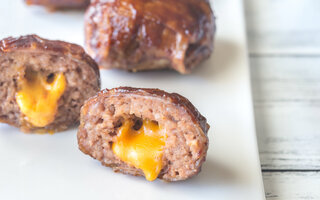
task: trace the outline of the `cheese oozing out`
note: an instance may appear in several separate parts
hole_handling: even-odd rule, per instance
[[[126,120],[120,128],[117,137],[116,142],[113,143],[112,148],[114,154],[124,162],[132,165],[137,168],[141,169],[144,173],[147,180],[151,181],[155,180],[158,176],[162,168],[162,160],[163,150],[165,143],[166,136],[162,133],[161,129],[158,124],[150,120],[143,120],[142,127],[138,130],[133,130],[134,122],[131,120]]]
[[[35,127],[43,127],[49,124],[54,121],[58,106],[58,101],[64,92],[66,85],[66,80],[63,73],[54,74],[50,77],[45,76],[38,72],[30,71],[26,71],[25,77],[20,77],[18,81],[19,90],[16,94],[16,100],[22,113],[25,115],[25,119]]]

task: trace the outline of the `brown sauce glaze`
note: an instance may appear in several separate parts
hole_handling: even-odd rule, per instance
[[[86,14],[86,44],[89,54],[94,57],[99,64],[101,68],[119,68],[133,71],[154,69],[170,67],[181,73],[188,73],[197,65],[202,61],[210,56],[213,48],[213,40],[215,29],[215,20],[208,0],[115,0],[110,1],[96,0],[91,3]]]

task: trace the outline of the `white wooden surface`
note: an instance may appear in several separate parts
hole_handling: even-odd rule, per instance
[[[246,5],[247,22],[249,41],[249,47],[252,54],[295,54],[301,55],[310,54],[320,54],[320,39],[319,35],[320,29],[320,25],[319,21],[320,17],[320,0],[244,0]]]
[[[266,199],[279,200],[320,200],[319,186],[320,188],[320,172],[307,172],[309,173],[303,172],[264,172],[264,180],[266,195]]]
[[[247,27],[254,100],[256,124],[261,162],[267,199],[287,200],[300,199],[320,199],[320,0],[245,0]]]

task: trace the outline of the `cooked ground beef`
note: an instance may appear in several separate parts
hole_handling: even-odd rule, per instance
[[[78,122],[80,114],[80,109],[86,99],[94,95],[100,88],[100,79],[99,70],[96,63],[88,56],[80,46],[60,41],[54,41],[46,40],[35,35],[30,35],[17,38],[7,38],[0,41],[0,97],[1,101],[0,108],[0,121],[19,127],[26,132],[35,131],[40,132],[65,130],[70,126]],[[63,73],[67,83],[63,94],[58,101],[58,109],[53,122],[44,127],[35,127],[26,120],[19,107],[16,101],[16,94],[19,89],[19,77],[25,76],[28,71],[38,72],[49,78],[55,74],[59,73]]]
[[[215,30],[215,19],[208,0],[115,0],[111,1],[99,0],[93,0],[87,10],[85,20],[86,46],[88,52],[98,63],[101,68],[117,68],[131,71],[150,70],[165,68],[171,68],[183,74],[188,73],[201,62],[209,57],[213,49],[213,41]]]
[[[109,90],[105,89],[100,92],[94,97],[87,101],[81,109],[80,126],[78,132],[78,141],[80,150],[85,153],[102,162],[103,165],[110,167],[116,172],[140,176],[144,176],[143,171],[130,164],[123,161],[115,155],[112,149],[112,145],[116,142],[119,135],[119,130],[123,125],[125,120],[130,120],[134,122],[132,128],[138,130],[141,126],[142,120],[150,120],[159,125],[159,127],[165,131],[166,136],[162,159],[162,168],[158,178],[168,181],[175,181],[184,180],[193,176],[200,172],[202,164],[205,160],[208,147],[208,139],[207,134],[209,127],[206,120],[186,98],[174,93],[168,93],[158,89],[142,89],[125,87],[122,87]]]

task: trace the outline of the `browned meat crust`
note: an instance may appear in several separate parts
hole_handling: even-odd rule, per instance
[[[98,63],[101,68],[118,68],[132,71],[157,69],[169,67],[183,74],[188,73],[202,61],[209,57],[213,48],[213,40],[215,29],[215,20],[209,2],[205,0],[116,0],[112,1],[94,0],[87,10],[85,21],[86,45],[88,52]]]
[[[79,149],[83,152],[102,162],[103,165],[112,167],[114,171],[139,176],[144,176],[143,172],[135,167],[123,162],[113,154],[111,147],[116,138],[118,129],[121,125],[124,116],[129,116],[141,120],[147,119],[155,121],[161,126],[165,128],[167,136],[163,157],[163,168],[158,177],[167,181],[175,181],[184,180],[193,176],[200,172],[202,163],[205,161],[206,154],[208,147],[208,139],[207,134],[209,127],[206,120],[190,102],[185,98],[175,93],[170,93],[157,89],[148,89],[124,87],[103,90],[93,97],[88,100],[81,109],[80,126],[78,132],[78,139]]]
[[[147,94],[153,96],[153,97],[164,98],[169,98],[172,103],[178,106],[180,106],[184,108],[190,115],[191,116],[194,123],[198,123],[204,133],[207,133],[209,126],[205,117],[201,115],[201,114],[188,99],[176,93],[168,93],[162,90],[149,88],[142,88],[122,87],[118,87],[120,88],[115,88],[111,90],[106,89],[100,92],[100,93],[104,93],[109,92],[116,94],[138,94],[143,96]]]
[[[25,35],[27,36],[16,37],[18,38],[10,37],[6,38],[0,41],[0,53],[7,53],[22,50],[35,50],[47,52],[52,52],[56,54],[67,55],[71,57],[76,60],[82,61],[88,64],[94,71],[96,75],[99,86],[100,84],[100,73],[96,63],[84,50],[81,46],[74,44],[62,41],[56,40],[47,40],[36,35]]]
[[[50,8],[83,8],[87,7],[90,3],[90,0],[25,0],[25,2],[29,5],[41,5]]]
[[[0,104],[0,121],[19,127],[26,132],[34,131],[38,132],[49,131],[59,131],[65,129],[79,121],[80,109],[86,99],[94,95],[100,88],[100,76],[98,67],[94,60],[91,59],[80,46],[73,44],[61,41],[46,40],[35,35],[28,35],[17,38],[10,37],[0,41],[0,97],[2,104]],[[34,127],[24,119],[24,115],[20,111],[19,107],[16,102],[15,96],[18,89],[18,77],[24,75],[27,70],[39,72],[46,76],[52,73],[63,73],[66,78],[67,84],[66,88],[58,103],[58,109],[54,121],[45,127],[41,128]]]

